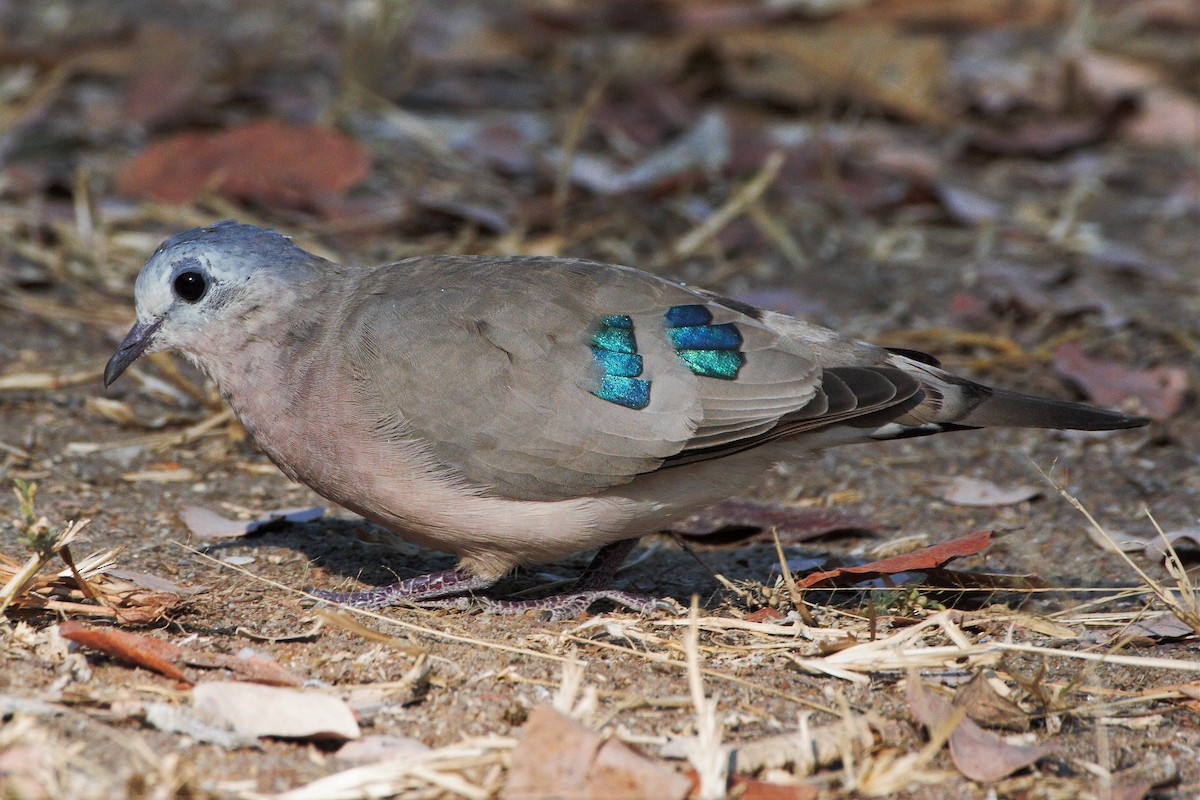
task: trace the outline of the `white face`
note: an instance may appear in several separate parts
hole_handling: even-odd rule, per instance
[[[310,256],[285,237],[268,230],[227,221],[181,233],[164,242],[140,271],[134,288],[137,321],[108,364],[104,375],[107,386],[144,352],[175,350],[196,356],[198,347],[213,331],[213,326],[233,325],[240,315],[255,304],[255,296],[268,292],[298,264],[306,263]]]

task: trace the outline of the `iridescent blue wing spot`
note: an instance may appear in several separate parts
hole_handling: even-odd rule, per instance
[[[641,355],[612,351],[593,346],[593,359],[605,374],[609,375],[632,378],[640,375],[644,366]]]
[[[631,317],[627,315],[610,315],[602,318],[600,322],[601,326],[606,327],[617,328],[632,331],[633,327]]]
[[[638,378],[643,370],[642,356],[638,354],[632,319],[627,315],[610,315],[601,318],[599,327],[592,337],[592,348],[593,361],[602,372],[600,387],[591,393],[604,400],[639,411],[649,405],[650,381]]]
[[[735,323],[710,324],[713,318],[711,311],[703,305],[697,304],[672,306],[664,315],[668,335],[681,361],[694,373],[701,376],[729,380],[735,380],[740,369],[746,362],[746,355],[739,350],[744,340]]]
[[[742,343],[741,334],[733,323],[725,324],[668,328],[668,334],[672,342],[677,349],[737,350]]]
[[[675,328],[706,325],[712,321],[713,317],[708,308],[701,304],[672,306],[664,315],[668,328]]]
[[[602,399],[635,410],[645,409],[650,403],[650,382],[642,379],[610,375],[605,375],[602,379],[600,389],[592,394]]]
[[[636,343],[632,329],[626,329],[604,325],[593,337],[593,346],[608,351],[619,353],[633,354],[637,353]]]

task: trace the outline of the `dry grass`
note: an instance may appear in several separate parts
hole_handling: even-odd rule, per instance
[[[881,620],[812,607],[808,611],[823,622],[821,626],[806,624],[795,611],[782,620],[755,622],[733,616],[701,615],[695,603],[686,619],[600,615],[525,648],[455,633],[445,627],[439,614],[429,614],[424,625],[372,612],[344,609],[383,630],[400,629],[418,641],[426,637],[561,663],[562,678],[553,702],[559,711],[590,725],[621,731],[620,696],[587,684],[587,651],[608,650],[657,666],[677,668],[693,709],[696,735],[683,748],[699,779],[696,797],[721,798],[732,767],[787,784],[817,774],[858,796],[886,796],[955,779],[954,773],[936,765],[947,738],[968,709],[960,706],[958,716],[931,732],[929,739],[915,749],[879,736],[880,719],[853,710],[832,683],[823,702],[799,695],[789,698],[825,713],[831,721],[813,727],[808,714],[801,714],[792,733],[741,741],[723,731],[722,718],[729,709],[720,693],[706,690],[706,684],[729,686],[748,694],[784,695],[769,685],[741,677],[743,659],[755,657],[760,675],[791,667],[858,685],[890,675],[920,675],[927,681],[987,668],[994,670],[1032,720],[1046,715],[1104,720],[1135,718],[1167,703],[1188,701],[1200,695],[1200,683],[1172,681],[1093,704],[1076,699],[1101,688],[1057,685],[1059,700],[1050,713],[1024,688],[1025,674],[1012,671],[1006,659],[1017,653],[1044,664],[1050,661],[1102,663],[1196,675],[1200,665],[1193,661],[1092,650],[1082,645],[1049,646],[1044,639],[1085,641],[1081,634],[1090,627],[1118,631],[1138,613],[1097,607],[1127,598],[1133,593],[1109,591],[1105,598],[1049,617],[994,606],[981,612],[923,611],[890,631],[871,631]],[[274,797],[278,800],[323,797],[355,797],[355,791],[430,792],[429,796],[484,797],[497,785],[478,781],[490,769],[503,771],[513,740],[496,737],[470,740],[435,751],[409,764],[356,768]],[[1187,614],[1184,604],[1170,605],[1150,583],[1142,591]],[[264,798],[268,795],[242,791],[242,798]]]

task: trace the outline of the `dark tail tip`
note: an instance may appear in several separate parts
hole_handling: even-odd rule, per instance
[[[1094,431],[1127,429],[1145,426],[1151,421],[1147,418],[1099,408],[1088,405],[1023,394],[994,388],[991,395],[972,410],[961,423],[986,427],[995,426],[1026,427]]]

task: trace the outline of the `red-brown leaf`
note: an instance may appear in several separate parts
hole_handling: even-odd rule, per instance
[[[151,145],[125,167],[117,179],[117,189],[121,194],[179,204],[190,202],[207,189],[232,198],[266,205],[298,208],[319,208],[323,202],[339,198],[368,175],[371,157],[363,147],[336,131],[324,127],[291,125],[271,119],[213,134],[192,132],[179,134]]]
[[[1143,413],[1155,420],[1165,420],[1179,411],[1187,390],[1187,375],[1185,369],[1164,367],[1142,370],[1130,369],[1119,364],[1089,357],[1078,343],[1068,341],[1055,348],[1053,365],[1058,372],[1077,383],[1092,401],[1103,406],[1119,407],[1132,398],[1137,400]]]
[[[102,652],[116,659],[152,670],[179,681],[189,683],[193,682],[175,665],[181,660],[182,652],[179,647],[163,640],[112,629],[89,628],[74,620],[66,620],[58,626],[61,636],[82,646]]]
[[[990,545],[992,530],[979,530],[951,540],[911,552],[859,566],[841,568],[810,574],[797,581],[799,588],[808,588],[817,584],[845,577],[853,578],[856,582],[880,576],[903,572],[928,570],[938,568],[956,558],[977,554]]]

